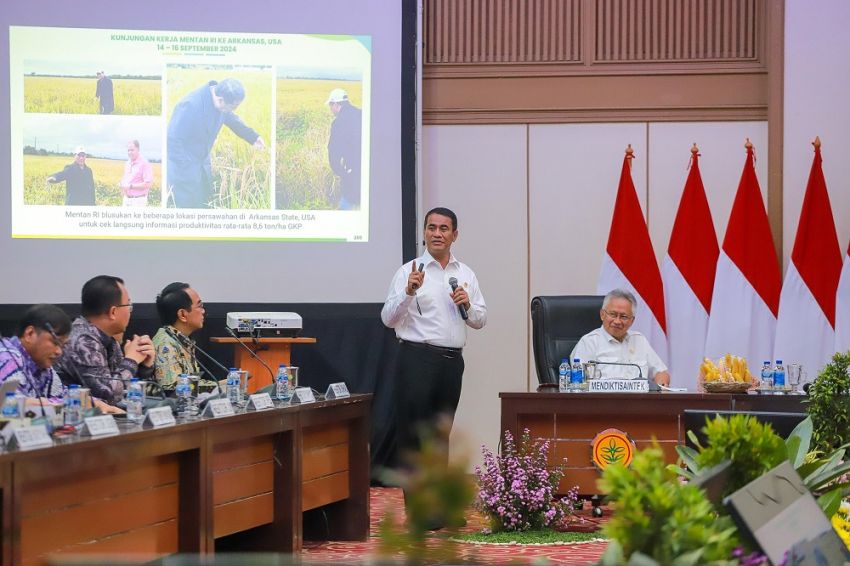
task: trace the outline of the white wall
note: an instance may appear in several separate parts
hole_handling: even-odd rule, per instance
[[[497,392],[534,390],[537,383],[530,343],[530,299],[541,294],[594,294],[604,252],[625,149],[630,142],[635,151],[632,174],[644,211],[649,211],[649,227],[657,255],[663,258],[687,173],[691,143],[698,142],[702,155],[700,166],[721,242],[745,158],[744,141],[748,136],[757,148],[757,173],[766,195],[767,129],[765,122],[735,122],[727,123],[647,123],[493,126],[427,126],[423,135],[423,210],[442,204],[458,212],[460,237],[454,249],[460,259],[476,269],[488,305],[489,323],[483,331],[469,333],[464,387],[453,436],[453,452],[466,452],[477,463],[481,443],[495,448],[499,436],[500,404]]]
[[[462,394],[453,431],[452,448],[454,453],[476,457],[480,444],[496,445],[500,425],[498,392],[524,390],[527,377],[527,298],[528,248],[526,150],[527,142],[526,126],[448,126],[423,128],[423,212],[437,206],[446,206],[457,213],[459,237],[453,248],[453,253],[476,272],[488,309],[488,322],[481,331],[470,330],[464,356],[466,364]]]

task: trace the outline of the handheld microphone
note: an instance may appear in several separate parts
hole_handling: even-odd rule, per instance
[[[229,369],[227,368],[211,355],[207,352],[198,346],[196,342],[179,332],[175,332],[170,326],[164,326],[166,333],[180,343],[185,348],[191,351],[193,350],[202,354],[218,368],[223,371],[225,375],[229,372]],[[213,380],[217,380],[213,372],[212,372],[202,363],[200,361],[197,356],[194,356],[195,360],[204,372],[211,376]]]
[[[463,305],[458,305],[458,309],[463,320],[468,320],[468,313]],[[453,292],[457,289],[458,285],[458,281],[455,277],[451,277],[448,282]]]
[[[257,355],[252,349],[247,346],[244,342],[230,327],[226,326],[226,331],[234,338],[235,338],[238,344],[249,353],[250,356],[256,360],[267,369],[271,377],[272,383],[275,383],[275,377],[276,377],[274,373],[264,360]]]
[[[418,271],[421,272],[423,271],[424,267],[424,263],[420,263],[418,267]],[[414,292],[418,289],[419,285],[414,283],[411,288],[415,291]]]

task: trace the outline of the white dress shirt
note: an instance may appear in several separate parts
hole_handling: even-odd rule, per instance
[[[412,269],[410,262],[404,264],[397,271],[390,286],[387,299],[381,313],[382,322],[388,327],[395,329],[397,337],[406,341],[430,344],[443,347],[462,348],[466,342],[466,326],[479,330],[486,324],[487,308],[474,271],[451,255],[445,270],[427,251],[415,261],[415,265],[424,264],[424,277],[422,286],[411,296],[406,293],[407,282]],[[463,287],[469,298],[468,320],[464,321],[451,297],[452,290],[448,280],[455,276],[459,288]]]
[[[667,371],[667,368],[653,349],[647,339],[639,332],[629,330],[621,343],[611,335],[601,326],[582,337],[572,352],[571,359],[580,358],[583,363],[594,359],[600,362],[633,363],[640,366],[642,377],[652,380],[657,372]],[[637,368],[629,366],[621,366],[598,364],[603,379],[635,379],[639,377]]]

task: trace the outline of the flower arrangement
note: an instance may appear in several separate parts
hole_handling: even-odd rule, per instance
[[[558,499],[555,495],[560,482],[564,475],[565,465],[561,464],[550,469],[547,465],[551,442],[540,440],[531,441],[529,429],[524,429],[518,448],[510,431],[505,431],[502,455],[495,455],[482,445],[483,467],[476,466],[475,471],[479,487],[477,507],[488,517],[492,532],[509,531],[523,531],[545,527],[554,527],[572,514],[573,506],[578,499],[578,486],[573,487],[564,498]]]

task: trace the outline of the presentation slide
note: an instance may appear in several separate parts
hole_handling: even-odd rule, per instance
[[[325,35],[142,30],[10,26],[9,56],[12,238],[240,240],[368,241],[370,191],[371,37],[367,35]]]
[[[83,5],[62,0],[7,1],[0,10],[0,44],[7,46],[0,57],[0,124],[0,255],[4,260],[4,277],[0,277],[0,304],[79,303],[82,284],[99,273],[123,277],[134,303],[153,303],[163,286],[175,281],[189,282],[207,303],[376,303],[384,301],[391,277],[422,233],[415,216],[417,2],[413,0],[206,0],[201,3],[170,0],[146,0],[145,4],[87,0]]]

